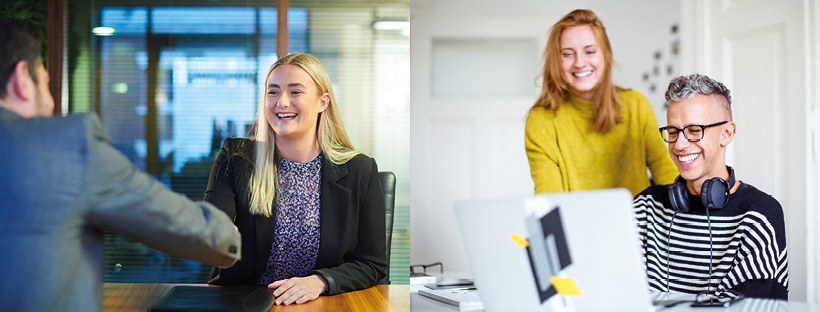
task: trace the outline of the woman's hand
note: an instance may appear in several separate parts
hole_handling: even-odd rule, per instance
[[[273,294],[276,298],[275,305],[302,304],[314,300],[327,288],[327,283],[324,278],[318,275],[312,275],[305,277],[296,277],[288,279],[276,281],[268,286],[269,289],[275,289]]]

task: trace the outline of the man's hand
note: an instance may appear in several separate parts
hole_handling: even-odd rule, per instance
[[[269,289],[275,289],[273,294],[276,298],[275,305],[302,304],[316,299],[327,287],[327,282],[319,275],[312,275],[305,277],[297,277],[289,279],[276,281],[268,286]]]
[[[231,267],[237,263],[239,259],[237,259],[239,258],[235,259],[233,263],[229,266],[218,266],[218,268],[222,269],[226,269],[230,267]],[[235,224],[234,226],[236,230],[237,232],[238,230],[238,228]]]

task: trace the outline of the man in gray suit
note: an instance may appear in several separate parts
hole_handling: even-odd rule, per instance
[[[132,241],[140,242],[169,254],[219,266],[230,266],[240,257],[240,236],[227,215],[207,203],[195,203],[167,189],[148,175],[139,171],[121,154],[111,146],[96,115],[91,114],[54,118],[43,118],[51,115],[54,103],[47,86],[49,78],[40,58],[42,32],[28,25],[0,16],[0,250],[0,267],[4,268],[0,280],[0,309],[7,311],[99,311],[102,301],[104,231],[112,231]]]

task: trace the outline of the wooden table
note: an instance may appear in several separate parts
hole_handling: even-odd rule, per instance
[[[367,289],[331,296],[321,296],[315,300],[301,305],[275,306],[269,311],[384,311],[406,312],[410,310],[410,294],[409,285],[378,285]],[[174,287],[178,284],[104,283],[104,295],[102,311],[137,311],[144,312],[152,305],[158,301]],[[203,287],[210,287],[203,284],[194,284]]]

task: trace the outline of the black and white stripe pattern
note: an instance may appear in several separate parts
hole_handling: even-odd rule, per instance
[[[686,213],[679,213],[675,216],[670,235],[670,225],[674,212],[668,203],[664,205],[661,201],[669,200],[664,196],[656,196],[645,192],[638,195],[632,204],[637,218],[641,242],[644,247],[644,257],[651,290],[667,292],[667,266],[669,274],[669,290],[673,292],[696,293],[706,290],[711,281],[710,291],[719,295],[748,280],[761,279],[774,279],[788,290],[787,258],[786,247],[778,243],[777,232],[765,215],[757,211],[749,210],[736,215],[711,215],[708,220],[706,215]],[[711,221],[712,248],[712,272],[710,281],[709,267],[710,255],[709,220]]]

